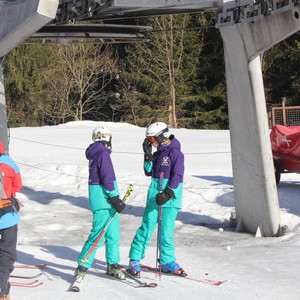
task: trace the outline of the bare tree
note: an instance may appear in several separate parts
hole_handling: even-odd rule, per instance
[[[111,81],[115,76],[116,72],[116,59],[112,57],[112,50],[110,46],[103,46],[87,44],[73,44],[67,46],[55,45],[56,49],[56,58],[59,63],[55,68],[46,72],[43,76],[48,76],[48,82],[53,97],[52,102],[52,113],[53,117],[59,117],[62,121],[66,118],[71,118],[75,120],[83,120],[84,115],[89,114],[89,115],[98,114],[101,108],[107,100],[109,95],[109,85]]]

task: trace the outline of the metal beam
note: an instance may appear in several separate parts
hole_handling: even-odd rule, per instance
[[[31,37],[24,43],[39,43],[54,42],[61,43],[63,38],[65,44],[74,43],[92,42],[93,41],[102,43],[116,43],[141,42],[146,41],[143,34],[145,32],[153,28],[146,26],[115,25],[109,24],[68,24],[66,25],[49,25],[45,26],[37,32],[31,35]]]
[[[200,9],[207,6],[214,7],[215,5],[218,1],[207,0],[203,1],[199,0],[112,0],[111,3],[112,7],[135,8],[157,8],[155,9],[163,8],[161,9],[172,8],[178,10],[191,9],[195,10],[196,9]]]
[[[88,20],[111,19],[121,19],[160,15],[197,12],[202,10],[216,10],[220,5],[220,0],[139,0],[112,0],[108,1],[94,0],[83,0],[75,2],[72,0],[62,0],[59,6],[57,16],[55,22],[60,23],[65,22],[68,20]]]

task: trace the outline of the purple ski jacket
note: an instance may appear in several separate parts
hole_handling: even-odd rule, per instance
[[[93,211],[101,209],[109,209],[114,208],[108,200],[108,198],[119,195],[119,192],[112,162],[110,155],[111,154],[111,150],[103,145],[101,142],[95,142],[86,149],[86,157],[89,161],[89,184],[88,182],[89,193],[90,209]]]
[[[163,207],[173,207],[182,208],[182,191],[183,187],[184,165],[184,156],[181,150],[181,146],[179,141],[173,136],[171,136],[171,141],[172,141],[170,145],[163,145],[159,146],[157,150],[153,155],[153,161],[149,162],[144,162],[144,171],[146,176],[151,176],[152,178],[151,184],[148,190],[147,205],[157,206],[156,201],[156,196],[160,189],[164,190],[167,186],[174,191],[175,197],[168,201]],[[163,173],[163,178],[162,187],[160,187],[160,173]]]

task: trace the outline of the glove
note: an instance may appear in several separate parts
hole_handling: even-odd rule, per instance
[[[12,202],[12,206],[14,210],[14,211],[18,212],[20,210],[21,206],[21,205],[20,201],[16,198],[10,198],[11,204]]]
[[[151,162],[153,158],[152,151],[152,146],[150,142],[149,142],[147,138],[146,137],[142,145],[144,153],[144,161],[150,162],[150,160]]]
[[[167,187],[164,192],[158,193],[156,196],[156,202],[158,205],[162,205],[168,202],[170,199],[175,197],[175,195],[173,191],[173,190],[168,187]]]
[[[120,198],[119,200],[119,196],[115,196],[107,199],[109,200],[109,201],[113,206],[118,213],[121,213],[124,209],[126,205]]]

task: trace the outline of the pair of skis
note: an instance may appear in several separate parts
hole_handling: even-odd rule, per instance
[[[14,279],[9,281],[11,286],[22,287],[31,288],[35,288],[42,285],[43,283],[36,278],[39,278],[43,273],[41,272],[39,273],[31,276],[15,275],[10,275],[10,278]],[[47,264],[18,264],[14,266],[15,268],[32,269],[42,269],[47,267]],[[17,280],[19,279],[23,280],[21,281]],[[27,281],[30,280],[32,281]]]
[[[121,279],[108,275],[109,277],[110,278],[117,281],[135,288],[143,288],[147,287],[149,288],[153,288],[157,287],[157,283],[150,282],[150,283],[147,282],[136,277],[129,273],[123,268],[122,271],[125,276],[125,278]],[[84,279],[80,276],[76,276],[75,280],[70,289],[71,291],[76,292],[80,292],[82,288],[83,280]]]
[[[32,276],[10,275],[11,278],[19,279],[34,280],[29,282],[10,281],[10,284],[13,286],[33,288],[37,287],[43,284],[43,282],[38,282],[40,281],[36,279],[42,275],[42,272]],[[115,279],[133,286],[136,288],[147,287],[154,288],[158,286],[157,283],[150,282],[149,283],[141,279],[135,277],[129,273],[123,268],[123,273],[131,280],[135,281],[136,285],[131,285],[128,281],[124,280],[124,281],[113,277],[111,277]],[[224,281],[205,278],[196,278],[188,276],[183,277],[169,273],[166,273],[166,275],[181,277],[184,279],[212,285],[216,286],[220,285],[226,281]],[[45,264],[41,264],[33,265],[23,264],[21,265],[15,265],[15,268],[39,269],[42,269],[48,266]],[[149,266],[145,265],[141,265],[142,268],[158,274],[158,270],[154,267]],[[77,288],[73,290],[79,292],[81,286],[82,280],[76,283]]]
[[[193,281],[207,284],[215,286],[219,286],[226,281],[217,280],[206,278],[196,278],[188,276],[182,276],[171,273],[162,273],[166,275],[180,277],[184,279]],[[138,285],[134,286],[138,288],[141,287],[149,287],[153,288],[158,286],[158,284],[156,283],[151,282],[149,283],[143,280],[136,277],[129,273],[123,267],[123,272],[126,276],[135,281]],[[161,275],[163,274],[158,272],[162,269],[158,269],[155,267],[153,267],[145,265],[141,265],[141,268],[145,269],[154,273],[159,276],[163,276]],[[116,279],[116,280],[121,281],[123,280]]]

